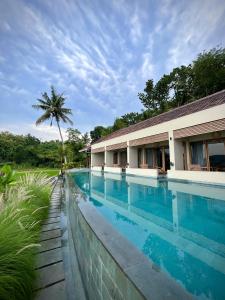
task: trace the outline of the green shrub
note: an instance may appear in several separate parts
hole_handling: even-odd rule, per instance
[[[85,164],[81,162],[67,162],[69,163],[64,164],[66,163],[63,164],[63,168],[66,169],[78,168],[82,168],[85,167]]]
[[[5,190],[6,186],[10,184],[10,183],[14,181],[14,172],[11,167],[12,166],[6,165],[4,165],[0,170],[0,192],[3,192]]]
[[[35,276],[35,254],[37,250],[41,224],[42,220],[46,217],[49,203],[50,189],[47,177],[39,174],[29,176],[24,176],[16,185],[6,188],[4,198],[0,197],[0,246],[0,300],[10,299],[21,300],[32,298],[32,292]]]

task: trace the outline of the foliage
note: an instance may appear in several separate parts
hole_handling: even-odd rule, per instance
[[[65,164],[63,164],[63,168],[66,169],[78,168],[82,168],[86,166],[84,161],[83,163],[81,162],[69,162]]]
[[[41,142],[39,139],[30,135],[29,134],[25,136],[21,135],[15,135],[11,133],[7,132],[0,132],[0,163],[5,164],[10,162],[14,164],[22,165],[24,169],[24,167],[31,167],[29,166],[38,167],[59,167],[60,163],[60,151],[59,153],[60,146],[60,142],[58,141]]]
[[[6,165],[4,165],[0,170],[0,192],[3,192],[6,188],[6,186],[10,184],[12,181],[13,183],[14,177],[14,173],[11,167],[12,166]]]
[[[47,210],[49,202],[50,187],[45,176],[41,175],[33,176],[28,176],[13,186],[7,187],[5,194],[6,201],[1,205],[0,218],[0,295],[0,299],[4,300],[9,299],[14,299],[19,300],[32,298],[32,293],[35,276],[35,271],[34,267],[35,263],[35,252],[37,251],[41,222],[47,215]]]
[[[110,127],[96,126],[91,132],[90,130],[90,134],[92,142],[93,142],[101,138],[102,137],[107,135],[111,133],[112,132],[112,128]]]
[[[203,97],[221,90],[225,88],[225,48],[214,48],[208,52],[204,52],[198,55],[197,59],[193,63],[193,92],[194,96],[198,98]]]
[[[68,159],[68,163],[75,163],[75,165],[85,165],[86,154],[82,152],[78,152],[90,143],[90,141],[88,133],[85,133],[83,136],[81,133],[78,129],[69,128],[67,131],[68,137],[68,139],[65,144],[66,144],[66,154]]]
[[[16,181],[17,180],[22,177],[28,174],[33,174],[40,173],[48,177],[58,176],[59,174],[59,169],[53,169],[33,168],[34,169],[26,170],[21,170],[15,171],[14,177]]]

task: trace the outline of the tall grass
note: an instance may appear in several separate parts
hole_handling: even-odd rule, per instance
[[[39,246],[38,242],[42,220],[46,218],[49,202],[49,198],[51,189],[47,177],[39,174],[33,174],[30,176],[28,175],[19,180],[16,185],[7,188],[4,194],[0,196],[0,282],[0,299],[3,300],[13,299],[18,300],[31,299],[33,286],[35,277],[35,254]]]

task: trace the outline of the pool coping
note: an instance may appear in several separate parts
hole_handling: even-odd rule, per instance
[[[180,299],[193,299],[193,296],[180,285],[177,282],[164,272],[142,253],[130,242],[117,231],[104,218],[88,200],[88,196],[82,192],[78,186],[74,183],[74,187],[76,192],[76,196],[75,200],[84,219],[106,250],[111,256],[126,277],[130,280],[140,293],[144,299],[158,300],[165,299],[177,300]]]

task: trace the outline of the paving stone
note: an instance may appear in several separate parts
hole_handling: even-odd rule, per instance
[[[60,217],[56,217],[54,218],[55,217],[48,219],[44,220],[43,225],[51,224],[54,223],[60,222]]]
[[[59,262],[50,266],[48,266],[38,270],[37,273],[37,280],[36,287],[37,289],[44,288],[48,286],[63,280],[65,279],[64,269],[63,266],[63,262]]]
[[[58,205],[53,205],[49,207],[50,211],[52,209],[60,209],[61,212],[61,205],[60,204]]]
[[[57,238],[44,241],[41,242],[41,246],[42,247],[38,248],[38,252],[42,252],[45,251],[50,250],[61,247],[61,237],[59,237]]]
[[[48,219],[49,218],[55,217],[53,218],[58,217],[60,216],[60,212],[52,212],[51,214],[51,211],[48,215]]]
[[[48,231],[62,228],[60,226],[60,222],[57,223],[55,223],[44,225],[42,227],[42,232]]]
[[[42,241],[55,238],[60,237],[61,237],[61,230],[59,229],[55,229],[57,230],[46,231],[48,232],[42,232],[40,236],[40,241]]]
[[[49,213],[57,212],[60,213],[60,209],[58,208],[50,208],[49,211]]]
[[[60,205],[61,203],[61,201],[53,201],[52,200],[51,205]]]
[[[35,300],[66,300],[65,285],[65,281],[63,281],[46,288],[39,291],[41,292],[38,292],[36,297]]]
[[[62,261],[62,250],[61,248],[57,248],[57,249],[52,250],[45,252],[44,252],[37,254],[37,257],[36,268],[40,268],[57,262]]]

